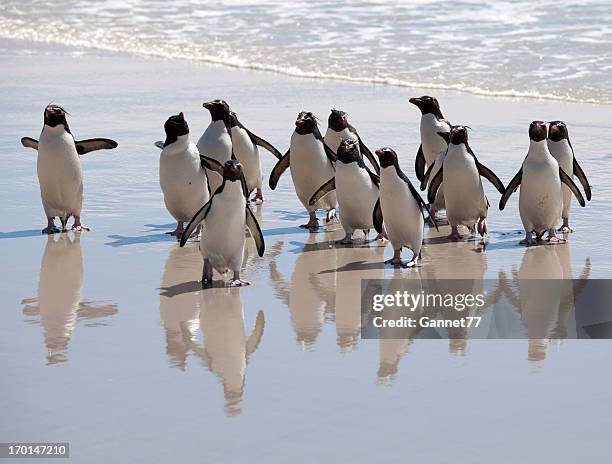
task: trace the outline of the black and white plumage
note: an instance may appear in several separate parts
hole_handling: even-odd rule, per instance
[[[295,124],[296,128],[291,137],[290,148],[277,163],[271,173],[269,183],[271,190],[275,189],[282,174],[289,168],[297,196],[309,214],[309,222],[300,226],[314,230],[320,226],[315,213],[318,208],[327,211],[326,221],[330,221],[334,217],[337,204],[336,192],[332,191],[311,206],[309,201],[318,188],[334,177],[335,171],[336,153],[326,145],[320,133],[315,116],[310,112],[299,112]]]
[[[336,152],[342,141],[346,139],[350,139],[358,142],[359,150],[363,158],[367,159],[377,174],[380,174],[380,168],[376,159],[370,150],[362,140],[357,131],[348,121],[348,114],[342,110],[332,109],[328,118],[328,126],[324,138],[326,145]]]
[[[444,154],[448,145],[451,124],[444,117],[441,111],[439,103],[437,99],[428,95],[420,97],[413,97],[408,101],[418,107],[421,112],[420,127],[420,136],[421,142],[415,160],[415,169],[416,175],[421,184],[421,190],[424,190],[429,179],[433,178],[442,164]],[[443,193],[441,190],[432,205],[432,213],[445,208]],[[430,175],[427,179],[425,174],[429,167]]]
[[[230,130],[232,141],[233,151],[236,158],[243,166],[246,183],[249,194],[256,189],[256,194],[252,201],[260,202],[264,200],[262,189],[262,174],[258,147],[262,147],[268,151],[278,159],[281,159],[282,155],[273,145],[264,139],[256,135],[244,126],[238,119],[237,114],[232,111],[230,113]]]
[[[533,237],[534,232],[538,241],[548,231],[548,240],[556,242],[563,241],[556,237],[555,232],[556,223],[562,212],[563,201],[562,184],[566,184],[578,200],[581,206],[585,206],[585,200],[575,184],[565,171],[560,166],[556,159],[551,155],[546,141],[547,133],[546,124],[541,121],[534,121],[530,124],[529,131],[530,143],[529,150],[520,170],[509,183],[500,201],[499,208],[503,210],[511,194],[520,188],[519,201],[519,210],[525,233],[525,238],[520,244],[532,245],[535,241]]]
[[[166,140],[154,143],[157,147],[162,149],[159,165],[159,176],[160,184],[164,197],[164,202],[168,211],[178,223],[175,230],[169,233],[180,239],[184,229],[184,222],[189,221],[203,204],[207,202],[210,196],[207,175],[196,145],[189,140],[189,128],[182,112],[177,115],[171,116],[164,125]]]
[[[366,235],[371,228],[381,229],[381,234],[378,238],[383,238],[382,230],[383,220],[379,199],[379,177],[368,169],[365,164],[359,149],[359,142],[353,139],[343,139],[337,150],[337,158],[335,176],[319,188],[309,200],[309,204],[313,205],[326,195],[335,190],[341,212],[340,220],[346,235],[339,243],[344,244],[349,244],[353,241],[352,237],[354,230],[362,230]]]
[[[202,280],[202,286],[208,286],[212,284],[213,268],[222,274],[232,270],[233,274],[229,286],[237,286],[248,285],[247,281],[241,279],[240,274],[243,261],[245,241],[245,226],[249,231],[250,235],[255,241],[259,257],[264,255],[265,246],[262,231],[253,213],[247,205],[247,191],[241,164],[236,160],[229,160],[223,166],[210,159],[204,159],[209,169],[214,170],[222,175],[222,183],[209,200],[193,217],[181,239],[181,246],[184,246],[188,238],[201,223],[202,235],[199,245],[204,261]]]
[[[66,119],[66,112],[62,107],[55,105],[48,105],[44,111],[44,124],[39,140],[27,137],[22,138],[21,142],[24,147],[32,148],[38,151],[37,169],[43,206],[47,219],[47,226],[41,232],[49,234],[60,232],[54,223],[54,218],[58,216],[62,224],[62,231],[66,231],[66,224],[70,216],[74,217],[73,229],[78,231],[90,229],[81,223],[81,214],[83,199],[83,177],[80,156],[92,151],[103,149],[112,149],[117,147],[117,143],[110,139],[98,138],[75,141]]]
[[[505,191],[503,184],[493,171],[481,164],[470,147],[468,141],[468,131],[466,126],[458,125],[451,128],[449,145],[443,158],[442,165],[429,183],[428,199],[431,203],[436,196],[437,191],[441,188],[444,194],[448,221],[451,226],[451,233],[448,238],[454,240],[458,240],[462,238],[458,230],[458,225],[464,225],[474,232],[476,223],[478,220],[478,232],[482,237],[487,231],[486,220],[489,202],[485,194],[481,178],[484,177],[491,182],[498,191],[503,195]]]
[[[386,262],[388,263],[405,267],[415,265],[420,257],[423,242],[424,210],[433,218],[427,206],[416,189],[402,170],[399,165],[396,152],[390,148],[381,148],[375,152],[379,158],[381,167],[380,182],[380,204],[387,235],[394,249],[394,257]],[[401,259],[401,251],[403,247],[411,249],[413,256],[409,263],[404,263]],[[437,227],[434,219],[434,225]]]
[[[201,155],[211,158],[215,160],[222,165],[227,161],[235,158],[232,148],[232,143],[230,123],[230,108],[226,101],[217,99],[203,103],[203,107],[209,111],[211,116],[211,122],[197,143],[197,147]],[[211,170],[207,170],[207,175],[211,193],[216,191],[222,182],[222,176],[216,172]]]
[[[553,121],[549,123],[547,143],[550,153],[557,161],[562,169],[572,178],[577,177],[584,190],[587,201],[591,201],[591,188],[584,172],[577,160],[570,140],[566,124],[562,121]],[[571,232],[574,230],[569,224],[569,216],[571,205],[571,190],[565,184],[562,187],[563,194],[562,211],[561,215],[563,223],[559,230],[562,232]]]

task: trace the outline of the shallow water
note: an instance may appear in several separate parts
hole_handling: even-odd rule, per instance
[[[171,13],[167,2],[134,0],[116,1],[64,1],[49,2],[6,0],[0,8],[0,37],[79,46],[84,50],[95,48],[163,57],[177,57],[255,69],[265,69],[292,75],[386,83],[413,87],[460,90],[481,95],[527,96],[568,100],[612,103],[612,10],[607,0],[560,1],[556,0],[503,2],[463,0],[450,3],[444,0],[423,0],[404,2],[377,0],[350,2],[324,1],[289,4],[283,1],[230,1],[200,2],[185,0],[172,2]]]
[[[345,109],[369,147],[395,146],[406,172],[414,180],[412,165],[418,142],[418,111],[406,102],[418,90],[283,77],[166,60],[142,60],[119,55],[76,56],[72,50],[27,45],[35,54],[14,53],[15,42],[2,43],[4,70],[0,100],[6,114],[0,123],[2,226],[0,241],[6,274],[0,283],[3,299],[0,329],[0,364],[5,370],[0,388],[1,440],[69,441],[74,462],[106,462],[130,456],[130,462],[206,461],[243,462],[247,459],[272,462],[369,461],[375,458],[484,462],[536,461],[558,456],[559,462],[603,458],[610,425],[610,342],[565,340],[538,347],[537,362],[527,340],[454,342],[446,340],[384,341],[359,339],[359,291],[362,278],[496,277],[501,270],[510,274],[536,255],[552,256],[567,276],[612,277],[612,253],[608,245],[611,153],[610,110],[609,106],[472,97],[450,92],[436,92],[447,118],[473,126],[471,145],[481,161],[507,182],[518,168],[528,146],[527,127],[532,119],[566,119],[576,153],[593,186],[593,200],[584,210],[574,206],[572,218],[576,229],[568,245],[527,250],[517,245],[521,237],[516,195],[502,214],[492,207],[489,222],[491,237],[485,254],[475,242],[446,243],[430,231],[421,268],[397,271],[380,265],[393,251],[376,245],[336,248],[329,242],[343,235],[338,224],[314,235],[295,227],[305,216],[286,175],[258,212],[268,248],[263,258],[254,257],[252,246],[244,276],[253,283],[249,288],[200,290],[201,261],[194,243],[182,249],[164,233],[172,228],[157,181],[159,151],[152,144],[163,137],[163,123],[168,115],[184,110],[195,140],[210,121],[200,102],[225,96],[248,127],[285,151],[297,111],[309,108],[324,120],[331,106]],[[35,171],[35,153],[20,146],[19,137],[39,134],[43,108],[51,99],[69,109],[71,127],[77,138],[104,136],[118,140],[119,149],[84,156],[85,196],[84,221],[93,231],[50,238],[39,235],[44,224]],[[275,159],[262,151],[265,173],[269,173]],[[500,196],[486,185],[492,205]]]

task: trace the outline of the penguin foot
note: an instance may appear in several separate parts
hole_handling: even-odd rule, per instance
[[[204,288],[209,288],[213,286],[213,280],[211,279],[203,279],[201,282],[201,287]]]
[[[315,221],[309,221],[308,223],[300,225],[299,227],[302,228],[310,229],[311,231],[315,231],[320,227],[318,219],[313,220]]]
[[[262,189],[258,188],[254,197],[250,199],[250,202],[256,203],[257,204],[265,202]]]
[[[245,280],[239,279],[232,279],[228,284],[229,287],[237,287],[246,286],[250,285],[250,282]]]
[[[480,218],[478,222],[477,229],[481,237],[485,237],[483,236],[488,233],[488,229],[485,218]]]
[[[327,210],[326,219],[326,223],[330,222],[331,220],[336,218],[336,210],[337,209],[333,208],[328,211]]]
[[[407,262],[395,257],[385,261],[384,264],[390,264],[394,266],[395,267],[408,268],[413,267],[417,264],[417,259],[412,260]]]
[[[54,225],[52,226],[48,226],[41,231],[42,234],[52,234],[59,233],[60,231],[60,229]]]
[[[463,239],[463,236],[459,233],[458,228],[458,226],[451,226],[451,234],[449,234],[446,238],[449,240],[454,241],[458,241]]]
[[[556,230],[565,234],[567,233],[571,233],[575,231],[575,229],[566,224],[560,227],[560,228]]]
[[[353,244],[352,234],[347,234],[343,239],[335,241],[336,244],[344,245],[348,245]]]
[[[555,235],[549,236],[551,235],[549,235],[546,240],[549,244],[557,244],[566,243],[567,241],[566,239],[558,237]]]
[[[202,225],[200,224],[194,231],[190,236],[190,239],[193,239],[193,241],[199,241],[202,231]],[[178,237],[177,240],[180,240]]]
[[[380,233],[375,237],[375,241],[383,241],[388,240],[388,237],[385,231],[384,231]]]
[[[534,239],[533,234],[530,232],[525,232],[525,238],[519,242],[520,245],[524,245],[528,246],[536,244],[536,239]]]
[[[76,216],[74,218],[74,222],[72,226],[72,230],[77,231],[90,231],[91,229],[80,222],[80,217]]]

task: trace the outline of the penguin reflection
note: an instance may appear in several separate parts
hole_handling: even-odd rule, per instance
[[[58,237],[48,236],[41,264],[37,298],[28,299],[21,302],[25,304],[22,312],[27,316],[38,316],[40,323],[43,327],[45,344],[48,352],[47,359],[48,364],[67,362],[67,351],[72,333],[77,322],[115,315],[118,310],[115,304],[104,305],[91,301],[81,300],[81,293],[83,282],[83,259],[80,241],[80,233],[76,232],[72,241],[67,234],[62,234]]]
[[[574,288],[572,280],[563,280],[571,278],[571,271],[568,250],[558,250],[569,246],[561,246],[542,245],[526,249],[518,272],[514,273],[515,281],[518,291],[518,297],[506,281],[504,287],[508,297],[518,310],[525,325],[528,339],[528,361],[543,361],[546,357],[548,340],[552,338],[566,338],[568,330],[567,326],[570,312],[573,308],[574,300],[580,290],[580,284]],[[590,263],[587,259],[580,280],[586,282],[590,271]],[[502,279],[506,278],[502,273]]]
[[[202,291],[200,318],[200,327],[202,331],[204,341],[202,345],[197,342],[184,324],[184,336],[185,342],[202,361],[210,371],[217,375],[222,383],[226,402],[225,407],[227,415],[237,415],[241,413],[241,404],[244,391],[246,366],[250,356],[257,348],[263,335],[265,322],[264,313],[260,310],[257,314],[255,325],[249,337],[246,336],[243,308],[239,288],[220,288],[216,287]]]
[[[202,259],[197,246],[187,246],[182,248],[178,247],[173,247],[166,261],[164,272],[162,278],[162,285],[160,295],[160,317],[163,322],[166,336],[166,351],[172,365],[184,371],[186,367],[186,359],[189,348],[184,341],[183,327],[191,334],[195,333],[199,326],[200,297],[201,283],[189,280],[200,271]]]
[[[379,366],[377,374],[379,383],[384,384],[390,384],[393,380],[398,371],[399,362],[411,344],[414,338],[421,330],[420,326],[412,328],[390,328],[388,327],[380,328],[378,333],[379,343]],[[398,291],[403,291],[410,280],[409,287],[412,292],[418,294],[422,287],[419,271],[416,267],[407,277],[409,278],[401,280],[402,275],[398,268],[394,271],[393,279],[390,283],[388,288],[384,289],[386,294],[392,294]],[[385,319],[392,319],[396,317],[397,313],[397,309],[393,307],[384,309],[380,315]],[[413,309],[410,316],[416,319],[424,315],[423,307],[421,306]]]
[[[289,283],[279,270],[274,256],[281,253],[283,242],[277,242],[272,248],[272,259],[269,266],[270,277],[277,296],[289,309],[292,325],[296,335],[297,342],[305,348],[314,345],[323,325],[326,312],[332,312],[335,302],[336,276],[334,272],[323,274],[322,271],[335,268],[337,250],[325,241],[318,243],[315,234],[309,234],[307,240],[294,263],[294,269]]]
[[[446,288],[434,289],[441,293],[481,295],[484,291],[483,279],[487,269],[487,257],[484,245],[480,243],[476,244],[472,241],[460,242],[444,243],[428,247],[427,251],[432,260],[437,260],[445,263],[444,266],[432,267],[424,266],[422,270],[423,276],[428,282],[447,279]],[[452,354],[464,355],[467,349],[468,328],[464,327],[448,328],[449,350]],[[443,317],[449,319],[477,315],[465,312],[461,313],[454,310],[444,312]],[[457,276],[461,276],[461,280],[451,283],[450,279],[457,279]],[[479,311],[486,310],[486,306]]]
[[[361,306],[362,291],[361,284],[362,279],[384,279],[384,246],[366,246],[342,247],[337,249],[337,268],[324,271],[320,274],[335,273],[337,276],[335,306],[334,311],[338,345],[343,352],[347,352],[355,350],[360,337],[362,319]]]

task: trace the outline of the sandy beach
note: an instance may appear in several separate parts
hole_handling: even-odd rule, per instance
[[[361,279],[404,278],[495,279],[499,274],[550,268],[551,276],[612,278],[612,249],[609,245],[612,153],[611,106],[547,100],[484,97],[455,92],[290,77],[226,67],[16,41],[1,40],[0,53],[3,62],[0,130],[2,219],[0,248],[6,274],[0,283],[3,299],[0,327],[0,363],[4,371],[0,385],[0,441],[69,441],[73,462],[331,462],[358,462],[410,460],[475,462],[600,461],[607,455],[606,437],[612,423],[609,396],[612,380],[604,371],[612,358],[609,341],[559,340],[534,347],[526,340],[361,340],[359,303]],[[163,138],[163,124],[169,115],[183,111],[195,142],[210,121],[202,101],[224,97],[247,126],[285,152],[299,110],[314,111],[324,128],[330,107],[344,109],[370,149],[391,145],[398,153],[402,167],[415,184],[414,157],[419,144],[419,112],[407,99],[422,94],[436,95],[448,119],[471,126],[470,143],[478,157],[507,184],[521,165],[529,144],[527,129],[531,120],[566,120],[574,150],[592,185],[593,199],[584,209],[573,204],[571,219],[576,231],[563,246],[519,247],[523,233],[515,194],[503,212],[498,211],[499,194],[488,184],[490,235],[484,248],[478,241],[445,242],[449,228],[427,229],[422,261],[417,269],[394,269],[381,264],[393,254],[392,248],[375,242],[337,248],[332,242],[345,235],[337,222],[312,235],[296,226],[307,217],[294,192],[288,172],[273,193],[266,182],[276,159],[261,150],[266,201],[256,208],[268,249],[260,259],[249,240],[244,275],[253,285],[240,289],[200,289],[201,257],[194,242],[181,249],[166,233],[175,226],[164,205],[158,179],[159,150],[152,143]],[[21,136],[39,137],[43,108],[51,100],[66,107],[76,138],[111,137],[120,143],[115,151],[90,153],[82,157],[85,189],[83,219],[92,231],[46,237],[36,171],[36,153],[20,146]]]

